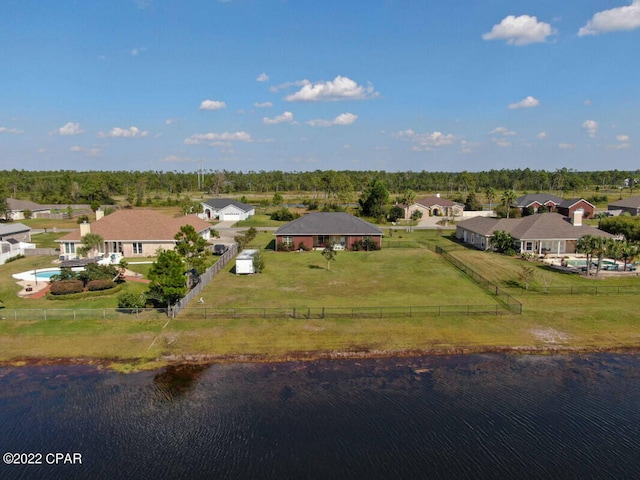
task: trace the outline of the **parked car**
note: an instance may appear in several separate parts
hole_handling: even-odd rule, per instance
[[[226,245],[222,244],[215,244],[213,248],[213,253],[216,255],[221,255],[225,253],[228,249],[228,248]]]

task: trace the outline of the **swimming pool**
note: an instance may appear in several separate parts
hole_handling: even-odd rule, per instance
[[[52,275],[58,275],[62,272],[60,268],[47,268],[41,269],[32,270],[11,275],[16,279],[19,280],[34,282],[39,281],[50,282]],[[84,270],[84,267],[75,267],[71,269],[75,272]]]

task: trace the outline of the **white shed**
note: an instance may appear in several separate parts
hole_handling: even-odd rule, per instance
[[[255,256],[258,252],[258,250],[252,249],[247,250],[243,250],[236,258],[236,265],[235,270],[236,274],[251,274],[255,273],[253,261]]]

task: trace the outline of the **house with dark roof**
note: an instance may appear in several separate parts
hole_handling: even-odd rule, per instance
[[[236,221],[245,220],[256,214],[255,213],[255,207],[233,199],[227,198],[212,198],[202,202],[203,213],[198,216],[203,219],[218,219],[221,221]]]
[[[462,216],[464,208],[464,205],[441,197],[438,193],[437,195],[418,198],[412,205],[397,205],[404,210],[404,219],[410,219],[413,211],[421,211],[424,217],[431,216],[443,216],[447,217]]]
[[[623,200],[616,201],[608,205],[608,210],[618,214],[625,212],[629,213],[631,215],[636,216],[640,215],[640,196],[635,196],[629,197]]]
[[[31,228],[21,223],[17,222],[9,222],[7,223],[0,223],[0,241],[4,241],[15,240],[15,241],[28,243],[31,242]]]
[[[330,245],[339,250],[352,250],[357,242],[362,242],[368,239],[374,242],[378,250],[381,246],[381,241],[383,233],[378,227],[364,220],[344,212],[315,212],[303,216],[280,227],[275,231],[276,241],[276,247],[281,244],[289,249],[299,249],[301,244],[306,249],[323,248]]]
[[[556,211],[557,206],[563,202],[563,199],[555,195],[547,193],[541,194],[528,194],[517,198],[514,206],[522,210],[527,208],[532,209],[533,212],[537,212],[542,207],[546,207],[550,211]]]
[[[570,219],[557,213],[543,213],[531,215],[516,219],[477,217],[458,222],[456,226],[456,239],[482,250],[487,250],[491,248],[491,238],[496,231],[503,231],[509,234],[515,239],[517,252],[525,253],[558,255],[576,253],[576,244],[578,239],[586,235],[614,238],[615,236],[594,227],[583,225],[581,213],[578,209]]]
[[[571,199],[563,200],[556,208],[556,212],[566,217],[572,217],[574,212],[581,210],[582,212],[582,216],[584,219],[593,218],[595,214],[596,207],[585,199],[579,198],[581,199]]]
[[[82,223],[80,228],[58,239],[61,255],[66,260],[77,258],[77,249],[82,246],[82,237],[89,233],[99,234],[105,241],[97,253],[109,254],[114,253],[119,253],[126,257],[141,257],[156,256],[159,250],[173,250],[176,244],[174,237],[180,230],[182,226],[191,225],[202,238],[209,240],[211,224],[193,215],[176,217],[172,217],[147,209],[123,209],[103,217],[101,209],[96,212],[96,221],[92,223]]]
[[[32,218],[38,218],[42,214],[47,214],[51,212],[51,206],[47,205],[41,205],[31,201],[25,200],[20,200],[11,198],[7,198],[7,203],[10,211],[8,219],[17,220],[25,219],[24,212],[29,210]]]

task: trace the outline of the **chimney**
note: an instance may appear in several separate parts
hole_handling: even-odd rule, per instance
[[[578,209],[573,212],[571,223],[575,226],[582,226],[582,222],[583,214],[584,213],[583,209]]]
[[[80,225],[80,234],[81,238],[85,236],[86,234],[90,233],[90,224],[86,221],[81,224]]]
[[[95,211],[96,221],[98,221],[104,217],[104,211],[100,208],[99,208]]]

